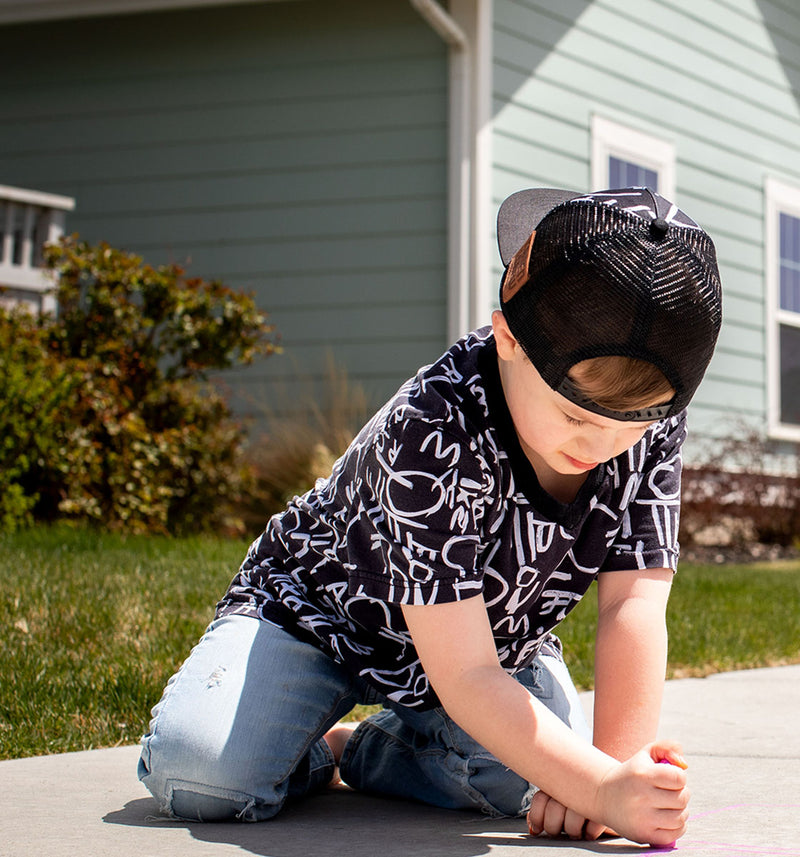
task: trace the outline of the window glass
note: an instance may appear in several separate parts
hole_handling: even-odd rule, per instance
[[[608,162],[609,178],[609,188],[648,187],[655,191],[658,191],[658,175],[656,171],[611,155]]]
[[[591,188],[596,189],[641,186],[648,187],[680,205],[675,196],[676,151],[674,143],[667,139],[649,133],[642,128],[627,125],[593,113],[591,120]]]
[[[780,414],[781,422],[788,424],[800,424],[800,328],[788,325],[780,325]]]
[[[16,266],[22,265],[23,259],[23,247],[25,220],[25,211],[22,205],[14,205],[12,211],[12,221],[11,232],[13,236],[13,240],[11,256],[11,263]]]
[[[800,218],[781,212],[780,222],[780,309],[800,313]]]
[[[788,184],[768,176],[765,182],[765,265],[767,397],[768,436],[781,440],[800,441],[800,186]]]

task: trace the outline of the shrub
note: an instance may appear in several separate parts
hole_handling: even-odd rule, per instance
[[[758,431],[746,425],[739,425],[727,437],[715,439],[701,459],[684,471],[681,516],[681,540],[688,545],[702,537],[721,539],[735,545],[754,540],[762,544],[793,545],[800,535],[800,479],[798,475],[798,454],[795,446],[793,459],[788,459],[783,449],[783,473],[769,465],[776,452],[775,446]],[[794,472],[786,472],[787,461],[793,464]]]
[[[0,310],[0,462],[0,529],[10,531],[32,523],[34,507],[42,500],[42,472],[56,459],[65,428],[64,413],[77,388],[77,379],[48,351],[45,334],[31,314],[21,309]]]
[[[241,455],[244,431],[208,380],[209,374],[275,351],[272,330],[250,296],[232,291],[220,283],[186,277],[181,266],[148,267],[138,256],[103,245],[91,246],[73,236],[45,249],[46,262],[56,276],[57,316],[12,322],[10,314],[0,321],[9,333],[2,344],[9,366],[26,366],[32,350],[42,383],[27,394],[44,427],[45,449],[32,439],[18,451],[24,461],[36,457],[37,490],[14,502],[19,508],[18,520],[64,518],[94,522],[131,531],[185,531],[205,525],[224,526],[226,513],[248,489],[254,476]],[[34,437],[31,423],[16,432],[21,437]],[[17,475],[15,492],[25,491],[25,480]],[[17,346],[21,341],[29,343],[24,354]],[[26,330],[23,338],[13,326]]]
[[[256,480],[244,513],[248,527],[262,527],[269,516],[282,510],[291,498],[304,493],[313,486],[317,479],[328,476],[336,459],[346,450],[352,439],[370,415],[369,403],[362,387],[352,382],[345,371],[330,359],[323,390],[316,390],[311,382],[296,378],[291,390],[276,396],[278,407],[265,411],[266,432],[249,448],[248,458],[254,465]]]

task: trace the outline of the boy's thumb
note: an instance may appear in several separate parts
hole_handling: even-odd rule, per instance
[[[653,743],[650,748],[650,755],[654,762],[671,764],[685,770],[688,768],[688,763],[683,756],[681,746],[675,742],[665,741]]]

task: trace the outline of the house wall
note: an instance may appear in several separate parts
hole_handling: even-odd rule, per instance
[[[284,353],[223,377],[240,413],[287,407],[275,386],[293,390],[298,376],[305,394],[324,379],[329,355],[380,402],[410,374],[446,347],[446,263],[447,53],[444,45],[405,0],[305,0],[3,26],[0,79],[0,183],[64,194],[77,200],[66,230],[141,253],[149,263],[186,262],[192,275],[221,279],[232,287],[253,290],[279,331]],[[291,405],[302,406],[296,393],[290,394]]]
[[[724,288],[724,324],[715,358],[691,408],[691,426],[696,439],[729,435],[740,418],[762,429],[766,416],[764,253],[764,179],[768,174],[800,181],[800,12],[777,0],[646,0],[626,4],[597,0],[563,0],[558,4],[532,0],[495,0],[494,51],[494,207],[513,190],[540,185],[590,190],[591,118],[594,113],[671,142],[676,150],[676,202],[709,231],[716,243]]]

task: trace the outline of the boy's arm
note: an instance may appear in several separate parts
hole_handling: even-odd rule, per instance
[[[595,650],[594,745],[620,761],[629,758],[644,744],[655,739],[662,701],[667,658],[666,608],[673,577],[671,569],[658,569],[601,573],[598,577],[598,623]]]
[[[664,845],[681,835],[685,826],[687,796],[684,772],[672,766],[655,764],[658,748],[647,748],[623,764],[579,738],[558,718],[502,669],[499,663],[483,599],[479,596],[459,602],[427,606],[403,606],[403,613],[427,675],[449,715],[476,740],[510,768],[586,818],[596,819],[634,840]]]
[[[600,573],[598,577],[598,621],[595,649],[595,679],[593,743],[607,754],[621,761],[631,758],[641,747],[655,739],[662,700],[667,654],[666,606],[673,577],[671,569],[657,569]],[[545,813],[548,819],[547,832],[554,833],[557,826],[569,827],[570,831],[583,830],[586,837],[593,839],[600,835],[603,827],[590,823],[583,829],[583,821],[563,806],[553,805],[552,796],[544,790],[535,799],[530,818],[533,833],[545,829]]]

